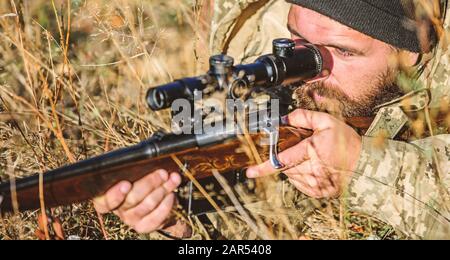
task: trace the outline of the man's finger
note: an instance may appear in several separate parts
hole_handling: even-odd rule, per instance
[[[302,175],[312,174],[313,169],[311,160],[307,160],[296,166],[286,170],[283,170],[283,173],[287,175],[288,177],[292,177],[298,175]]]
[[[279,161],[286,167],[283,170],[289,169],[296,166],[309,159],[307,150],[310,145],[310,138],[309,138],[302,141],[296,145],[287,149],[279,154],[278,157]],[[278,173],[280,170],[274,168],[270,162],[271,161],[267,161],[257,166],[253,166],[247,169],[247,178],[255,178],[267,176],[273,174]]]
[[[180,176],[176,173],[172,173],[168,181],[161,186],[157,188],[152,192],[140,203],[137,206],[126,211],[122,214],[123,218],[127,220],[127,222],[132,223],[140,221],[144,217],[152,212],[163,200],[166,196],[172,192],[178,187],[181,182]]]
[[[181,178],[179,174],[177,173],[171,173],[169,177],[169,180],[163,184],[163,186],[165,189],[167,193],[173,192],[181,183]]]
[[[300,181],[303,185],[307,185],[311,189],[317,190],[318,194],[323,194],[320,196],[329,196],[335,192],[336,188],[332,179],[332,175],[318,162],[312,161],[314,160],[309,160],[293,168],[283,172],[291,179],[296,181]]]
[[[302,109],[297,109],[291,113],[287,116],[287,120],[289,125],[294,127],[301,128],[310,129],[315,131],[318,130],[323,130],[328,128],[337,121],[333,116],[326,113],[313,111]]]
[[[175,199],[175,195],[173,193],[169,193],[163,200],[156,209],[146,216],[134,226],[135,231],[139,233],[146,233],[151,232],[157,229],[162,225],[169,216],[174,204]]]
[[[134,207],[140,203],[145,197],[158,187],[162,185],[166,181],[168,180],[168,175],[167,171],[163,170],[159,170],[148,175],[137,181],[133,185],[133,187],[127,196],[125,201],[123,205],[121,206],[120,210],[124,211]]]
[[[320,197],[316,189],[311,188],[309,185],[301,181],[292,179],[289,179],[289,182],[293,185],[294,185],[296,189],[310,197],[316,198]]]
[[[322,182],[323,180],[317,177],[313,171],[313,167],[311,161],[312,160],[308,160],[299,165],[292,168],[283,172],[289,179],[301,182],[309,188],[312,189],[320,189],[320,188],[323,184]]]
[[[110,189],[102,196],[94,199],[94,205],[96,209],[99,213],[104,214],[113,210],[120,206],[122,204],[131,188],[132,188],[132,184],[126,181],[122,181]]]

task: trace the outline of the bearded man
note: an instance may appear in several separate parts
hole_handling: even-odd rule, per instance
[[[445,20],[446,1],[356,0],[337,1],[325,0],[287,0],[293,5],[289,8],[283,1],[235,1],[215,1],[211,46],[214,52],[226,52],[246,62],[266,50],[271,38],[285,36],[281,25],[287,16],[287,29],[293,39],[299,39],[327,48],[333,58],[333,69],[327,77],[315,82],[307,82],[298,88],[295,95],[298,109],[285,118],[291,126],[313,130],[315,134],[279,154],[280,161],[287,166],[283,171],[295,189],[314,198],[329,198],[342,196],[350,209],[374,216],[390,224],[411,238],[450,238],[449,186],[450,182],[450,136],[448,132],[448,118],[441,123],[420,125],[440,112],[449,110],[448,69],[446,50],[443,27],[449,22]],[[179,174],[160,170],[134,183],[121,182],[95,201],[96,209],[102,213],[113,211],[127,224],[143,234],[162,229],[177,237],[189,237],[196,232],[184,223],[166,224],[176,200],[173,192],[181,182]],[[363,136],[341,120],[342,118],[376,116],[373,123]],[[258,178],[279,172],[268,162],[247,169],[248,178]],[[233,237],[219,220],[212,215],[208,219],[225,237]],[[285,214],[291,218],[299,208],[295,204]],[[441,111],[432,112],[435,107]]]

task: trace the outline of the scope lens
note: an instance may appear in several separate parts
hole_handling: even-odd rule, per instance
[[[146,96],[149,107],[153,110],[160,110],[170,108],[173,102],[178,99],[186,99],[192,101],[194,100],[194,91],[197,90],[202,91],[206,86],[200,78],[186,78],[163,85],[159,86],[149,89]]]
[[[150,106],[153,110],[159,110],[164,108],[164,99],[165,101],[164,93],[158,89],[152,89],[149,94],[151,98],[149,98],[147,99]]]

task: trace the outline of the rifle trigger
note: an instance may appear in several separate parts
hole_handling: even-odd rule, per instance
[[[188,202],[188,215],[189,217],[192,213],[192,207],[193,191],[193,183],[191,180],[189,183],[189,193],[188,197],[189,195]]]
[[[266,128],[265,130],[269,135],[269,160],[271,164],[275,169],[280,170],[278,169],[282,169],[286,166],[282,163],[281,163],[278,157],[278,151],[279,133],[278,129],[274,128],[270,129]]]

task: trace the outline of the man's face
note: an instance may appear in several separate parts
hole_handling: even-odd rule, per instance
[[[333,67],[329,76],[322,80],[305,84],[297,90],[297,98],[299,107],[312,110],[325,111],[337,115],[346,117],[363,116],[371,116],[375,106],[382,104],[402,95],[402,91],[394,83],[397,71],[392,64],[392,59],[398,53],[393,47],[387,44],[356,31],[316,12],[299,6],[293,5],[290,11],[288,21],[288,28],[291,32],[293,39],[302,39],[314,44],[326,47],[330,53],[333,60]]]

